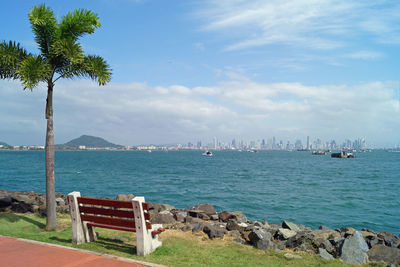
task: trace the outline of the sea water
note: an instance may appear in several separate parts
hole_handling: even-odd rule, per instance
[[[114,198],[117,194],[131,193],[137,196],[145,196],[146,201],[154,203],[167,203],[182,208],[203,203],[212,203],[217,211],[241,211],[251,220],[266,220],[270,223],[280,223],[287,220],[315,228],[322,224],[334,228],[349,226],[357,229],[368,228],[378,231],[388,231],[396,234],[400,234],[400,153],[390,153],[380,149],[365,153],[357,153],[357,158],[347,159],[332,158],[328,155],[313,155],[309,152],[263,151],[256,153],[233,151],[215,151],[212,157],[202,156],[202,151],[154,151],[150,153],[146,151],[56,151],[55,166],[56,192],[68,193],[74,191],[79,191],[84,195]],[[45,192],[45,172],[44,151],[0,151],[0,189],[15,191],[28,191]]]

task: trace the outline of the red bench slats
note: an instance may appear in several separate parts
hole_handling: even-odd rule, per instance
[[[79,209],[81,213],[89,214],[102,215],[118,217],[123,218],[127,218],[134,219],[134,215],[133,210],[120,210],[105,208],[98,208],[94,207],[80,206]],[[144,213],[144,216],[146,220],[150,220],[150,214],[148,213]]]
[[[115,226],[131,228],[135,228],[135,222],[134,220],[116,219],[118,218],[104,217],[87,215],[81,214],[81,220],[84,221],[93,223],[97,223],[105,225]],[[146,223],[146,227],[147,229],[151,229],[153,225],[149,222],[144,222]]]
[[[104,199],[93,198],[83,197],[78,197],[77,199],[79,204],[96,205],[100,206],[104,206],[120,208],[125,208],[132,209],[132,202],[128,201],[123,201]]]
[[[78,197],[77,199],[79,204],[95,205],[119,208],[123,208],[132,209],[132,202],[130,201],[122,201],[116,200],[104,199],[85,197]],[[142,202],[143,210],[149,210],[149,209],[151,205],[152,204],[143,202],[143,204]]]
[[[130,228],[135,228],[135,222],[134,220],[130,220],[120,219],[108,217],[102,217],[98,216],[84,215],[81,214],[81,220],[83,221],[102,224],[108,225],[125,227]]]
[[[130,201],[120,201],[116,200],[104,199],[85,197],[78,197],[77,199],[79,206],[79,210],[81,217],[82,221],[85,221],[94,226],[113,229],[120,230],[129,231],[133,232],[136,231],[135,226],[134,216],[132,202]],[[142,203],[143,207],[143,210],[148,210],[151,205],[150,203]],[[150,220],[150,215],[148,212],[144,212],[145,220]],[[146,228],[151,230],[152,226],[150,222],[146,221]],[[85,206],[86,205],[102,206],[98,207]],[[118,208],[128,209],[126,210],[119,210]],[[102,208],[107,207],[109,208]],[[125,218],[127,219],[120,219]]]
[[[104,215],[117,217],[134,219],[134,214],[132,211],[124,210],[109,209],[92,207],[82,206],[80,206],[79,209],[81,213],[89,214]]]

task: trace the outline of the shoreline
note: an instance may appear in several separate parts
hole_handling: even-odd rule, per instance
[[[261,222],[248,220],[246,216],[240,211],[228,211],[216,212],[212,204],[202,204],[184,209],[178,209],[170,204],[153,204],[149,211],[152,223],[164,224],[164,228],[185,231],[189,231],[193,233],[204,232],[211,239],[229,236],[233,237],[234,242],[245,245],[250,245],[262,250],[271,249],[279,251],[289,249],[295,251],[301,251],[313,254],[318,254],[325,259],[341,258],[344,262],[361,263],[366,262],[367,258],[377,261],[381,260],[391,263],[400,263],[400,234],[397,236],[389,232],[376,232],[368,228],[356,229],[349,227],[345,227],[333,229],[322,225],[316,229],[284,220],[281,224],[270,224],[266,221]],[[36,213],[45,215],[45,195],[34,191],[24,192],[15,192],[0,190],[0,211],[7,211],[23,213]],[[69,213],[66,196],[61,193],[56,193],[57,212]],[[118,194],[115,199],[128,201],[133,198],[133,194]]]

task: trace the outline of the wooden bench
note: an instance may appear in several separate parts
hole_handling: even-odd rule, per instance
[[[158,247],[163,244],[158,239],[158,234],[164,231],[161,224],[150,224],[149,203],[146,203],[144,197],[136,197],[129,201],[122,201],[85,197],[81,197],[80,192],[72,192],[67,195],[72,224],[72,242],[75,244],[80,244],[97,240],[97,237],[93,227],[98,227],[131,232],[136,232],[136,250],[138,255],[144,256],[153,252]]]

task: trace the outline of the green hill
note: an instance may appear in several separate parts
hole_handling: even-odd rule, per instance
[[[77,148],[80,146],[84,146],[87,148],[95,148],[93,147],[100,148],[107,148],[105,147],[112,148],[122,148],[123,146],[111,143],[102,138],[87,135],[83,135],[78,138],[72,140],[60,146],[66,147]]]
[[[11,146],[7,144],[8,143],[2,142],[0,140],[0,145],[5,146]]]

